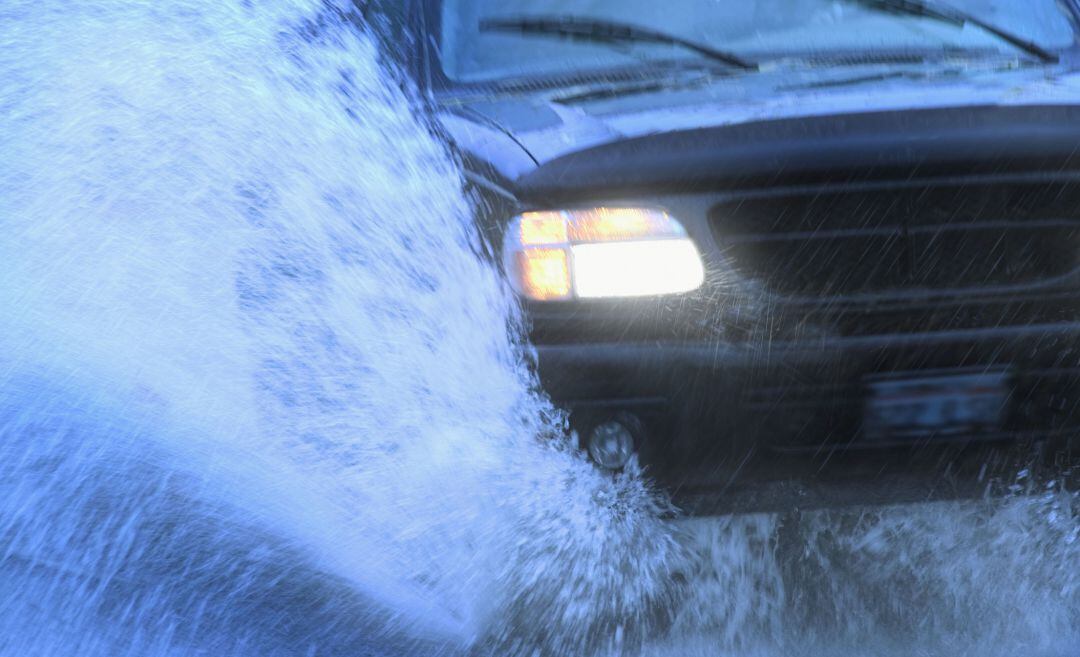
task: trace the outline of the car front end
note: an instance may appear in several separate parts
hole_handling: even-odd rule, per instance
[[[1080,112],[1071,107],[1027,106],[1018,108],[974,107],[801,118],[705,129],[693,134],[651,136],[567,157],[521,181],[522,197],[575,209],[522,215],[589,217],[599,197],[607,217],[622,217],[630,229],[616,242],[627,256],[601,259],[608,266],[596,271],[596,244],[569,242],[569,256],[540,279],[566,278],[555,299],[518,284],[525,293],[542,379],[555,397],[574,410],[586,446],[596,427],[620,420],[658,476],[678,490],[739,488],[743,482],[784,481],[808,475],[879,478],[891,472],[919,470],[941,488],[952,485],[942,474],[973,474],[978,487],[1023,465],[1038,452],[1056,466],[1068,462],[1080,429],[1080,181],[1073,145],[1080,142]],[[642,175],[649,152],[678,152],[700,176],[662,166]],[[665,217],[679,224],[638,242],[639,215]],[[733,163],[729,155],[744,148],[758,155]],[[576,287],[579,261],[584,263],[584,294]],[[605,163],[590,180],[593,157]],[[600,178],[621,182],[607,189]],[[511,279],[524,275],[511,265]]]
[[[1035,465],[1069,466],[1080,432],[1080,81],[1075,72],[1078,9],[1070,2],[1005,8],[980,0],[951,3],[936,17],[903,14],[893,3],[757,1],[739,9],[682,8],[673,19],[638,3],[597,5],[587,20],[572,14],[581,2],[528,3],[446,0],[417,5],[417,30],[424,45],[416,72],[442,128],[467,164],[493,254],[526,310],[541,380],[554,401],[567,409],[584,448],[600,466],[617,471],[637,459],[665,486],[688,499],[702,491],[742,509],[771,503],[761,484],[833,501],[793,481],[839,482],[863,501],[880,494],[894,500],[913,472],[919,475],[910,497],[978,491]],[[1016,27],[1003,38],[993,30],[1001,23]],[[894,473],[906,482],[884,485]]]

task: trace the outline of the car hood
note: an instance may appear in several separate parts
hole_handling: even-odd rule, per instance
[[[517,93],[446,99],[440,119],[456,143],[464,150],[486,162],[511,182],[558,158],[604,145],[661,133],[680,132],[776,119],[954,107],[1080,104],[1080,75],[1073,66],[1029,68],[954,66],[892,65],[802,70],[776,69],[755,74],[711,78],[689,74],[660,87],[634,88],[630,83]],[[606,93],[619,88],[624,93]]]

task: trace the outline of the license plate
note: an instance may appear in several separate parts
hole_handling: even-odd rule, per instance
[[[863,424],[864,434],[869,438],[918,437],[938,435],[955,435],[972,432],[993,431],[1001,428],[1009,391],[1009,375],[1007,371],[980,372],[974,373],[910,376],[901,375],[867,381],[868,391]]]

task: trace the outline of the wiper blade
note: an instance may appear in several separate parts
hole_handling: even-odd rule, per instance
[[[493,31],[551,35],[597,42],[653,43],[679,46],[730,66],[749,71],[758,71],[758,65],[735,54],[674,35],[616,21],[570,16],[536,15],[516,17],[482,19],[479,25],[480,31]]]
[[[953,8],[929,3],[924,0],[847,0],[871,10],[893,14],[923,17],[960,26],[970,24],[1048,63],[1056,63],[1060,60],[1058,56],[1035,43],[990,23],[972,14]]]

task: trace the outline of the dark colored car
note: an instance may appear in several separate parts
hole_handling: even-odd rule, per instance
[[[526,308],[542,381],[555,401],[569,409],[584,446],[602,466],[618,469],[637,451],[651,474],[691,504],[759,506],[792,494],[800,504],[832,503],[833,490],[860,501],[977,491],[1028,466],[1068,467],[1080,430],[1080,57],[1077,47],[1078,7],[1074,2],[779,0],[651,2],[635,0],[429,0],[402,5],[383,19],[427,103],[461,157],[484,209],[485,230]]]

